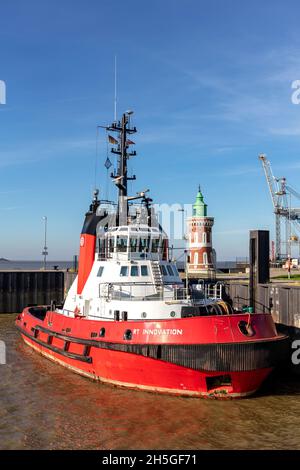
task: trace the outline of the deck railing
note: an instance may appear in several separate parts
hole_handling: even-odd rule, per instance
[[[117,300],[124,301],[128,300],[133,301],[154,301],[158,300],[163,301],[178,302],[190,299],[189,290],[180,284],[157,284],[145,282],[123,282],[121,283],[101,283],[99,286],[99,297],[104,297],[108,300]]]

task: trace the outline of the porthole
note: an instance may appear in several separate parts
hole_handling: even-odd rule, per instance
[[[141,316],[142,318],[146,318],[147,317],[147,313],[146,312],[142,312]]]
[[[105,328],[104,327],[100,329],[99,336],[100,337],[102,338],[105,337]]]
[[[170,314],[171,317],[175,317],[176,315],[175,311],[171,311]]]
[[[132,331],[128,329],[127,329],[124,334],[124,340],[131,340],[132,338]]]

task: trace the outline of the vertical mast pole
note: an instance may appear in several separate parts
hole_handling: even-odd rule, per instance
[[[114,69],[115,67],[114,73],[115,77],[114,78],[115,83],[114,98],[114,120],[116,123],[117,119],[117,57],[115,54],[115,60]]]
[[[128,120],[125,112],[122,117],[121,128],[121,144],[120,167],[120,171],[121,183],[119,187],[119,225],[127,225],[127,210],[128,206],[127,199],[127,162],[126,139],[126,128]]]

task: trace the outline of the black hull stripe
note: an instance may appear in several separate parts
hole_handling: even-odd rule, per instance
[[[237,343],[188,344],[161,344],[155,345],[143,344],[115,343],[85,339],[68,336],[52,331],[37,324],[35,328],[51,336],[73,343],[109,350],[129,353],[167,362],[196,370],[207,371],[237,372],[276,367],[287,360],[290,350],[288,337],[284,336],[273,340],[266,340]],[[65,351],[55,348],[59,354],[67,355]],[[49,345],[41,341],[38,342],[43,346],[51,349]],[[32,340],[36,341],[35,337],[28,335]],[[23,334],[27,334],[26,333],[20,328]]]
[[[23,335],[27,337],[31,340],[40,345],[54,352],[66,357],[83,362],[90,363],[92,363],[92,357],[88,356],[80,355],[75,353],[71,353],[46,343],[36,338],[25,331],[21,328],[17,327]]]

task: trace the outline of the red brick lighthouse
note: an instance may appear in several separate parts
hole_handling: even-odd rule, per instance
[[[212,246],[212,228],[214,224],[214,218],[207,215],[207,205],[204,201],[203,195],[199,185],[199,188],[195,203],[193,206],[193,216],[188,218],[188,252],[189,254],[187,268],[190,275],[210,275],[215,271],[216,263],[216,258],[215,251]]]

